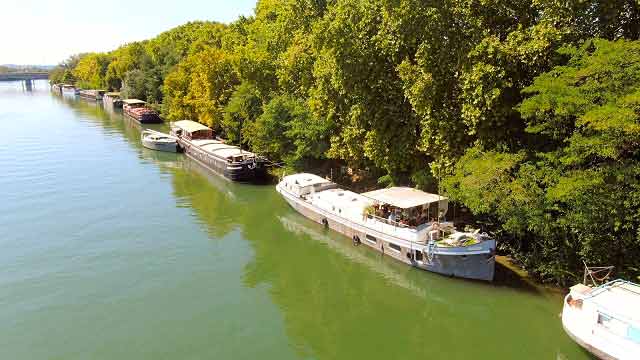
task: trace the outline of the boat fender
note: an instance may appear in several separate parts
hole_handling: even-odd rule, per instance
[[[324,226],[327,227],[329,226],[328,220],[325,218],[323,218],[322,221],[321,221]]]
[[[360,240],[358,236],[357,235],[353,235],[352,239],[353,241],[353,245],[356,246],[360,245]]]

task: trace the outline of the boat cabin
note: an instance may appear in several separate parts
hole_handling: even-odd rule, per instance
[[[337,188],[337,184],[334,183],[317,175],[305,173],[299,173],[301,174],[296,174],[285,177],[283,185],[284,188],[297,196],[302,197],[318,192],[330,189]]]
[[[108,92],[104,94],[103,99],[104,99],[106,103],[110,103],[111,104],[115,107],[122,107],[123,103],[121,99],[120,94],[119,92]]]
[[[104,94],[104,97],[109,99],[114,100],[120,99],[120,93],[118,92],[108,92]]]
[[[136,99],[125,99],[121,102],[123,102],[125,109],[138,108],[142,107],[146,107],[146,102],[142,100]]]
[[[402,226],[413,228],[417,228],[430,223],[442,220],[448,209],[448,198],[439,195],[428,193],[413,188],[405,187],[392,187],[364,193],[362,195],[375,201],[367,210],[368,217],[376,217],[391,223],[397,223]]]
[[[189,120],[182,120],[171,123],[171,130],[174,135],[180,137],[184,138],[188,140],[204,140],[213,139],[213,130],[202,124]]]

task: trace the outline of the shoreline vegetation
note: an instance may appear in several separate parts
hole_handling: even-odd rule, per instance
[[[230,23],[190,22],[145,41],[126,44],[110,52],[73,55],[50,72],[50,83],[70,83],[82,88],[120,90],[124,98],[139,98],[152,104],[167,120],[189,119],[203,123],[236,144],[286,165],[287,172],[312,169],[355,187],[407,185],[449,196],[462,218],[497,236],[500,253],[509,256],[539,282],[566,285],[582,280],[583,261],[591,265],[614,265],[618,277],[638,282],[640,274],[640,34],[640,7],[635,0],[605,1],[466,1],[372,0],[258,0],[254,15]]]

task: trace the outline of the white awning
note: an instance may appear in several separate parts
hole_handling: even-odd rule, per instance
[[[405,187],[393,187],[373,191],[361,194],[367,197],[395,207],[405,209],[442,201],[447,201],[447,198],[436,194],[427,193],[413,188]]]
[[[124,98],[123,103],[130,105],[146,104],[146,102],[138,99],[125,99]]]
[[[190,133],[193,133],[197,131],[207,131],[207,130],[211,131],[211,129],[204,125],[194,121],[188,120],[179,120],[181,121],[172,122],[171,125],[182,129]]]

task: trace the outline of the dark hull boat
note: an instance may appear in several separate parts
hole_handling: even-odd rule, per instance
[[[223,141],[214,139],[212,130],[205,126],[196,122],[188,120],[177,121],[171,124],[171,135],[177,138],[180,146],[185,154],[203,165],[209,169],[233,181],[244,182],[251,182],[260,180],[266,177],[266,159],[260,157],[253,153],[240,149],[239,147],[227,144]]]

